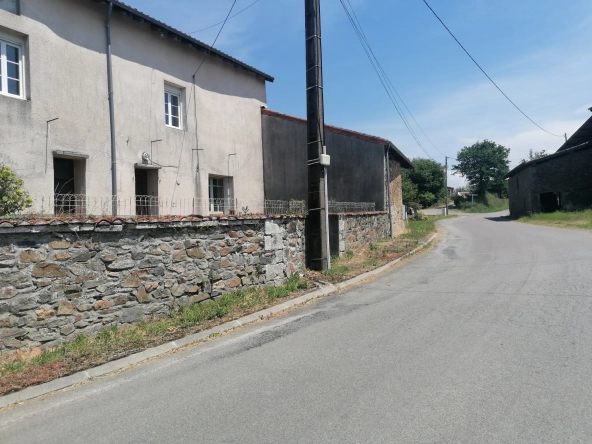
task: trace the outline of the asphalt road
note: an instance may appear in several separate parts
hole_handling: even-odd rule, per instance
[[[353,290],[327,298],[272,321],[260,323],[187,351],[0,413],[0,443],[332,443],[529,442],[592,442],[592,233],[526,225],[473,214],[442,223],[443,240],[427,254]]]

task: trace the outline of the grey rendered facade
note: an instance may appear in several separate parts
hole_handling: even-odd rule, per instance
[[[117,192],[122,204],[121,214],[137,214],[137,195],[153,197],[167,206],[149,209],[150,214],[194,214],[211,212],[209,201],[213,189],[219,199],[253,201],[263,201],[263,170],[261,148],[260,107],[266,103],[266,83],[271,77],[178,31],[118,1],[113,1],[111,24],[113,56],[115,135],[117,154]],[[35,200],[33,211],[39,213],[55,193],[94,196],[104,205],[111,195],[111,137],[107,86],[106,23],[109,2],[84,0],[0,0],[0,41],[10,50],[18,48],[19,64],[10,65],[10,60],[4,59],[5,66],[13,70],[16,65],[20,81],[18,94],[0,93],[0,157],[25,180],[25,188]],[[110,215],[110,204],[98,210]],[[205,57],[205,62],[195,77],[194,73]]]

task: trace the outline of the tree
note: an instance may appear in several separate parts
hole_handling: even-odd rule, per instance
[[[405,169],[402,171],[403,185],[403,203],[408,206],[412,202],[417,202],[424,207],[428,207],[445,198],[445,174],[443,165],[430,159],[415,158],[412,162],[415,168],[412,170]]]
[[[547,156],[547,154],[545,150],[538,151],[534,151],[530,149],[526,159],[522,158],[521,163],[525,163],[534,160]]]
[[[32,206],[32,199],[22,188],[23,184],[23,180],[14,174],[10,167],[4,164],[0,163],[0,216],[12,215]]]
[[[453,174],[458,174],[465,178],[473,190],[481,198],[485,198],[487,192],[502,195],[507,195],[507,182],[503,178],[509,171],[509,162],[508,157],[511,149],[488,140],[484,140],[476,143],[469,147],[465,147],[458,152],[457,157],[458,164],[452,166]]]

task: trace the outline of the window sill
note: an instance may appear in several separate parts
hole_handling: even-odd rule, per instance
[[[184,131],[182,127],[176,127],[168,125],[165,125],[166,128],[174,130],[183,131]]]

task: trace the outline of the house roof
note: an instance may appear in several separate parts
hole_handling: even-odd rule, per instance
[[[561,156],[573,153],[582,150],[592,148],[592,116],[568,139],[566,143],[559,148],[556,153],[549,155],[520,164],[504,176],[504,180],[511,177],[528,167],[532,165],[549,161]]]
[[[520,164],[509,172],[502,178],[507,179],[515,175],[530,166],[548,161],[583,150],[592,148],[592,144],[590,140],[583,143],[574,147],[565,149],[562,151],[557,151],[556,153],[545,156],[544,157]]]
[[[113,0],[113,11],[122,15],[130,17],[137,22],[149,24],[152,30],[162,33],[167,37],[177,41],[182,44],[188,45],[196,49],[212,56],[221,58],[224,61],[230,63],[235,67],[255,74],[270,82],[274,81],[273,77],[222,52],[152,17],[118,0]],[[108,0],[91,0],[97,3],[109,4]]]
[[[412,162],[389,140],[379,137],[347,129],[325,124],[325,130],[333,133],[340,134],[355,138],[387,147],[395,154],[395,156],[403,168],[414,169]],[[302,124],[306,124],[308,120],[271,110],[262,107],[261,113],[264,115],[276,117]]]
[[[561,146],[558,150],[558,152],[563,151],[580,145],[583,143],[592,141],[592,116],[567,140],[565,144]]]

